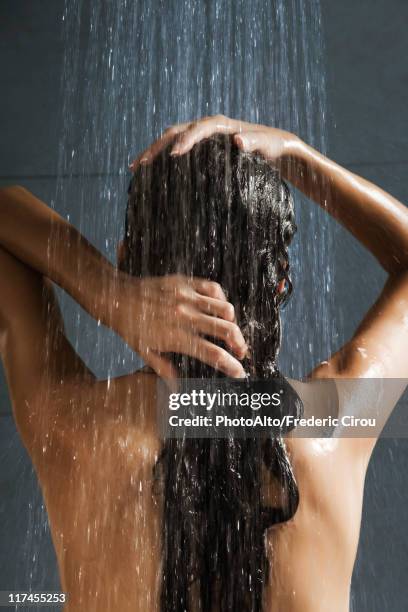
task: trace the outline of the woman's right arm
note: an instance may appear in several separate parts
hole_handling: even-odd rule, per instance
[[[408,378],[408,324],[408,209],[399,201],[372,183],[338,165],[301,141],[296,139],[291,148],[291,154],[281,160],[281,168],[285,178],[318,204],[337,220],[371,252],[389,276],[384,288],[376,302],[367,313],[350,340],[325,363],[319,366],[313,373],[314,377],[327,376],[349,378],[369,377],[388,378]]]
[[[376,258],[382,267],[391,275],[403,274],[408,271],[408,210],[403,204],[374,184],[351,172],[330,160],[300,140],[295,139],[291,145],[292,154],[281,161],[282,172],[286,179],[335,218],[363,244]]]
[[[318,152],[292,133],[282,130],[232,119],[221,115],[206,117],[198,121],[172,126],[132,163],[132,170],[140,163],[148,163],[169,143],[173,142],[172,154],[181,155],[190,150],[196,143],[217,133],[225,133],[234,134],[237,145],[247,152],[258,152],[280,168],[282,176],[339,221],[348,230],[375,256],[382,267],[392,275],[402,273],[408,270],[408,212],[406,206],[375,185],[342,167]]]
[[[350,340],[326,361],[313,370],[308,379],[336,378],[342,409],[356,411],[356,407],[350,407],[350,398],[355,398],[357,381],[347,379],[375,378],[362,395],[359,389],[358,416],[373,416],[373,405],[378,404],[376,431],[357,445],[368,459],[378,435],[403,391],[408,372],[408,208],[380,188],[331,161],[292,134],[281,130],[231,119],[220,115],[173,127],[134,161],[133,169],[140,163],[149,163],[169,142],[173,142],[173,154],[182,155],[192,148],[196,143],[217,133],[233,134],[237,145],[246,152],[258,152],[281,170],[281,175],[330,214],[355,236],[376,258],[379,263],[388,273],[389,277],[378,299],[366,314]]]
[[[217,133],[226,133],[234,135],[236,143],[243,151],[260,153],[280,169],[283,177],[290,182],[335,218],[361,242],[376,258],[390,276],[377,301],[366,315],[349,342],[328,360],[314,370],[312,377],[358,378],[365,377],[392,378],[408,378],[408,222],[408,210],[404,205],[375,185],[356,175],[330,160],[289,132],[265,126],[248,123],[219,115],[214,117],[206,117],[201,120],[169,128],[163,136],[137,158],[131,168],[135,168],[140,163],[148,163],[165,147],[173,141],[172,154],[181,155],[190,150],[196,143]]]

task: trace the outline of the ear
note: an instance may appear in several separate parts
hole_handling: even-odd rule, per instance
[[[284,279],[282,279],[279,284],[278,287],[278,293],[280,294],[284,292],[285,290],[286,284],[286,280]]]

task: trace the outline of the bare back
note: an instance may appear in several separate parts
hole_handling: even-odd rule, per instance
[[[127,274],[118,285],[116,271],[74,228],[26,190],[17,187],[0,190],[0,265],[2,269],[2,290],[0,294],[0,349],[17,426],[37,471],[47,507],[63,588],[71,596],[65,612],[157,610],[161,576],[161,497],[152,473],[161,447],[155,421],[155,376],[140,373],[108,382],[98,382],[65,337],[64,323],[51,286],[55,281],[98,321],[103,320],[158,371],[164,366],[159,354],[179,350],[184,336],[167,333],[170,321],[177,330],[181,321],[191,320],[191,289],[189,283],[178,288],[170,317],[161,282],[143,278],[137,286]],[[347,612],[350,582],[358,541],[365,473],[375,439],[341,439],[329,440],[290,438],[286,442],[299,487],[300,505],[292,520],[268,531],[267,540],[272,572],[265,593],[265,612]],[[285,177],[340,221],[373,254],[389,275],[383,290],[347,343],[313,371],[313,378],[356,379],[379,377],[383,379],[407,379],[408,312],[408,216],[405,206],[380,189],[335,164],[305,144],[295,144],[301,171]],[[195,351],[208,331],[207,313],[212,314],[211,325],[222,325],[224,339],[230,337],[233,313],[207,292],[205,301],[202,293],[193,292],[196,318],[207,326],[195,328]],[[219,353],[220,347],[206,343],[209,365],[224,363],[224,374],[239,377],[243,366],[226,351]],[[265,157],[278,136],[273,128],[257,127],[260,140],[256,146]],[[54,259],[49,259],[50,227],[66,238],[58,241]],[[395,403],[392,397],[381,415],[380,427],[385,423]],[[329,204],[320,198],[329,179],[333,194]],[[242,125],[231,123],[227,127],[240,133]],[[134,316],[135,311],[144,313],[141,320]],[[78,283],[78,269],[85,275]],[[170,335],[177,344],[168,346]]]
[[[156,426],[155,375],[137,373],[120,379],[72,387],[64,385],[46,403],[39,401],[31,420],[35,425],[25,432],[24,439],[35,465],[46,503],[63,586],[70,599],[65,611],[94,610],[118,610],[159,610],[162,518],[160,486],[152,473],[161,447]],[[267,531],[267,548],[271,570],[264,602],[264,611],[307,612],[332,611],[346,612],[348,608],[350,581],[358,542],[366,463],[356,463],[352,446],[356,440],[293,439],[285,440],[300,491],[300,505],[293,519]]]

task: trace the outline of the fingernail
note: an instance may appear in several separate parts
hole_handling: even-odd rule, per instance
[[[174,156],[179,154],[180,152],[180,151],[179,147],[173,147],[170,153],[170,156]]]
[[[145,157],[139,160],[140,165],[141,164],[146,164],[148,161],[148,159],[149,158]]]

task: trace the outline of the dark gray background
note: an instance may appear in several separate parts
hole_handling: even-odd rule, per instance
[[[408,42],[406,31],[408,20],[408,3],[403,0],[379,0],[345,1],[322,0],[326,54],[328,105],[328,153],[335,160],[378,184],[403,201],[407,202],[408,132],[408,72],[407,68]],[[1,120],[0,158],[0,178],[2,184],[21,183],[47,202],[54,198],[61,119],[60,75],[63,56],[61,33],[62,0],[0,0],[0,72],[1,78],[0,114]],[[408,491],[405,467],[408,456],[407,440],[382,440],[377,445],[368,472],[359,552],[353,580],[352,609],[358,612],[399,612],[408,608],[408,583],[405,576],[408,563],[408,535],[406,527]],[[3,378],[0,385],[1,408],[0,429],[0,589],[50,589],[59,587],[54,556],[44,521],[45,513],[28,458],[20,443],[11,416],[6,386]],[[350,334],[380,287],[383,277],[373,261],[351,238],[342,231],[337,234],[335,249],[335,294],[342,335]],[[93,328],[89,326],[84,334],[84,353],[91,352]],[[101,237],[91,236],[96,244]]]

